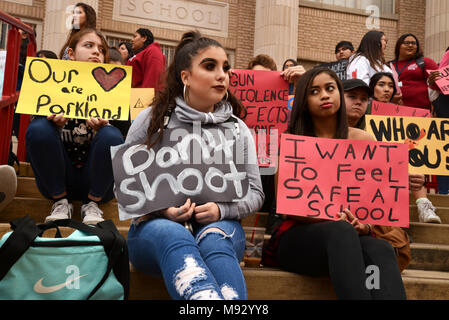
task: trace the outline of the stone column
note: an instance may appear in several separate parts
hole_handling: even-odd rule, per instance
[[[254,43],[254,56],[262,53],[271,56],[275,61],[279,70],[281,70],[283,64],[286,59],[291,58],[296,59],[298,54],[297,52],[298,34],[298,22],[299,0],[256,0],[255,28]]]
[[[72,6],[78,2],[73,0],[46,0],[43,36],[43,44],[42,49],[54,51],[59,57],[59,53],[67,38],[70,31],[69,26],[70,26],[71,16],[70,6]],[[98,23],[98,0],[83,0],[83,2],[92,6],[97,13],[97,25]]]
[[[441,59],[447,47],[449,47],[449,4],[447,0],[427,0],[426,3],[425,30],[425,50],[424,55],[435,60],[438,63]]]

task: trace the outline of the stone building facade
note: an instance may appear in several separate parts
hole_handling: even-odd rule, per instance
[[[260,53],[265,53],[275,58],[279,71],[286,58],[296,58],[307,68],[317,64],[335,60],[334,50],[337,43],[341,40],[351,41],[356,49],[364,34],[372,28],[384,31],[388,39],[386,60],[392,59],[396,40],[401,34],[408,32],[416,34],[423,45],[425,54],[438,62],[449,43],[449,23],[446,18],[449,13],[449,3],[444,0],[187,0],[84,0],[97,10],[97,27],[105,34],[110,45],[116,45],[122,40],[130,40],[135,30],[141,27],[149,28],[162,46],[169,62],[173,54],[173,49],[183,32],[195,28],[221,42],[228,52],[234,68],[245,68],[252,57]],[[71,0],[0,0],[0,10],[20,18],[35,28],[38,42],[37,49],[47,49],[58,53],[68,34],[67,24],[70,19],[70,6],[78,2]],[[3,24],[0,29],[0,49],[4,48],[7,26]]]

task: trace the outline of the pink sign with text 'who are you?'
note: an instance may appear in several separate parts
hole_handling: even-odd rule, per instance
[[[230,79],[230,90],[243,104],[247,110],[247,115],[244,121],[253,133],[257,149],[259,166],[264,167],[273,167],[277,165],[278,141],[280,134],[286,131],[288,123],[288,83],[283,79],[278,71],[252,70],[245,70],[233,69],[233,73]]]
[[[408,152],[404,144],[359,140],[344,140],[309,137],[287,134],[282,134],[281,142],[277,196],[277,213],[313,218],[331,220],[337,220],[337,213],[348,208],[361,223],[407,227],[409,223]]]

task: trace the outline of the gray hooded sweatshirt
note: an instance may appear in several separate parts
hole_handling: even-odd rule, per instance
[[[236,202],[223,202],[217,203],[220,210],[221,220],[226,219],[242,219],[254,213],[260,209],[264,201],[264,195],[259,170],[256,149],[254,141],[249,129],[243,121],[238,118],[239,132],[238,143],[243,143],[244,149],[245,168],[249,181],[250,190],[245,198]],[[220,125],[229,119],[232,115],[232,106],[228,103],[219,103],[214,112],[204,113],[192,108],[186,104],[182,98],[178,97],[176,100],[176,107],[173,112],[169,122],[167,128],[175,128],[180,126],[184,123],[192,123],[196,121],[202,124],[215,124]],[[151,107],[141,111],[133,122],[128,132],[125,144],[131,144],[146,143],[147,133],[151,118]]]

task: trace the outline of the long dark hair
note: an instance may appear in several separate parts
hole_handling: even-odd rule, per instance
[[[369,85],[370,88],[373,93],[373,99],[378,100],[374,98],[374,89],[380,79],[385,76],[386,77],[390,78],[393,84],[393,93],[390,99],[390,103],[397,91],[393,75],[391,74],[393,73],[383,72],[378,72],[371,77]]]
[[[84,12],[85,12],[86,17],[86,21],[82,29],[86,28],[91,29],[96,29],[96,21],[97,19],[95,10],[89,5],[85,3],[81,2],[80,2],[76,4],[75,3],[74,10],[78,7],[82,7]],[[75,27],[76,26],[72,24],[72,28],[67,38],[66,42],[61,49],[59,56],[62,58],[65,52],[65,51],[69,44],[71,39],[75,34],[81,30],[81,25],[79,29]]]
[[[184,85],[181,79],[181,71],[191,69],[192,59],[203,50],[210,47],[216,47],[223,48],[219,42],[210,38],[204,37],[197,31],[191,31],[184,33],[179,43],[175,49],[174,58],[167,70],[166,77],[166,82],[162,90],[157,91],[152,106],[151,122],[147,132],[147,144],[149,149],[161,139],[163,132],[165,115],[173,111],[176,106],[175,97],[183,97],[183,89]],[[233,109],[233,114],[238,117],[243,118],[246,116],[246,110],[242,103],[228,90],[227,100],[231,105]],[[159,131],[159,136],[152,142],[151,137]]]
[[[395,59],[397,62],[399,58],[400,48],[403,43],[407,37],[411,36],[412,37],[415,39],[417,45],[417,49],[415,55],[411,58],[415,60],[423,56],[422,48],[421,47],[418,39],[415,35],[411,33],[407,33],[400,36],[396,43],[395,48]]]
[[[382,70],[382,64],[385,64],[385,59],[381,51],[381,39],[384,35],[383,31],[371,30],[364,35],[356,52],[353,59],[359,56],[363,56],[367,58],[372,68],[376,70]]]
[[[318,67],[310,70],[303,74],[297,82],[294,101],[290,120],[288,126],[287,133],[308,136],[316,136],[313,122],[309,110],[307,100],[314,78],[322,73],[326,73],[332,77],[336,81],[338,89],[340,93],[340,107],[337,113],[337,126],[336,131],[334,134],[334,138],[339,139],[346,139],[348,136],[348,126],[344,96],[344,90],[341,82],[335,72],[327,68],[322,67]]]

